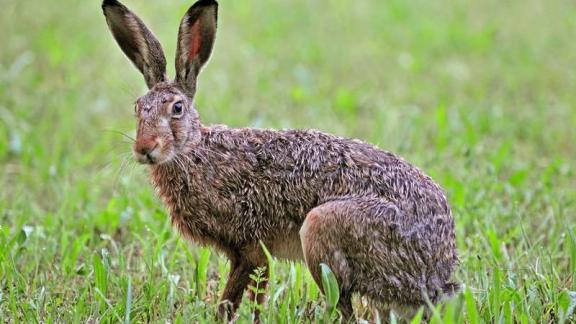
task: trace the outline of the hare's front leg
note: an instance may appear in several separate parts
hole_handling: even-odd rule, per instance
[[[373,267],[384,268],[393,264],[385,264],[386,252],[377,250],[382,248],[382,238],[386,236],[386,223],[397,217],[398,209],[387,201],[379,198],[357,197],[330,201],[313,209],[308,213],[300,231],[300,235],[305,262],[318,286],[322,289],[321,263],[328,265],[336,277],[340,290],[340,297],[338,307],[346,321],[353,316],[351,297],[353,293],[366,294],[366,286],[379,286],[372,280]],[[373,287],[372,289],[378,290],[385,287]]]
[[[222,295],[220,305],[218,310],[219,316],[222,319],[232,320],[236,311],[240,304],[244,292],[251,281],[250,276],[256,268],[256,267],[249,263],[241,261],[232,260],[230,272],[228,276],[227,282]]]
[[[230,321],[234,319],[234,315],[240,305],[244,292],[249,285],[256,286],[256,283],[250,277],[258,267],[240,257],[237,258],[242,261],[232,261],[229,275],[221,300],[218,312],[221,319],[226,319]],[[258,283],[258,292],[249,291],[249,297],[251,302],[255,302],[261,305],[265,297],[262,291],[266,288],[268,272],[266,272],[266,277]],[[254,314],[254,321],[259,322],[259,309],[255,309]],[[264,264],[263,267],[269,268]]]

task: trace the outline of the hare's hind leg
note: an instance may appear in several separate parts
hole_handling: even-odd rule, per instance
[[[352,294],[356,293],[363,295],[367,293],[366,286],[372,286],[372,280],[373,267],[386,267],[385,253],[377,249],[382,248],[379,244],[388,233],[388,224],[397,221],[399,211],[396,206],[383,199],[375,197],[354,197],[350,198],[329,201],[311,210],[308,214],[300,230],[300,235],[305,262],[318,286],[322,289],[321,269],[319,264],[324,263],[328,265],[337,278],[340,290],[340,296],[339,309],[345,318],[352,316],[353,312],[351,301]],[[382,289],[382,287],[374,287],[374,289]]]

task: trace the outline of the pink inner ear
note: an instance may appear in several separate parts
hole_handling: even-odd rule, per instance
[[[202,38],[200,31],[200,19],[198,19],[192,26],[190,32],[190,50],[188,58],[188,62],[190,63],[198,53],[199,53],[201,44]]]

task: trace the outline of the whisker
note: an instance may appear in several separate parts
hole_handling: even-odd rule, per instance
[[[110,129],[104,129],[103,131],[117,134],[121,135],[126,138],[129,139],[133,144],[136,140],[133,137],[121,131]]]
[[[120,167],[114,177],[113,185],[113,189],[115,190],[118,188],[119,180],[120,182],[120,177],[130,160],[129,159],[124,157],[122,160]]]

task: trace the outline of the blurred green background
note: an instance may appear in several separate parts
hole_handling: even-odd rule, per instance
[[[233,127],[314,128],[344,136],[359,138],[397,153],[423,169],[446,189],[455,215],[461,264],[456,278],[467,285],[463,294],[436,312],[435,322],[560,322],[569,319],[576,303],[576,187],[575,174],[576,148],[576,3],[567,0],[403,1],[307,1],[303,0],[241,1],[220,0],[219,34],[211,62],[202,73],[196,102],[204,124],[222,123]],[[0,322],[211,322],[228,266],[221,256],[183,241],[170,226],[167,214],[149,184],[146,168],[132,161],[130,143],[120,133],[134,134],[133,100],[147,92],[141,74],[127,61],[109,33],[98,1],[0,1]],[[277,261],[262,319],[270,323],[318,322],[326,319],[324,301],[303,265]],[[172,76],[178,21],[193,1],[124,1],[141,17],[163,42]],[[240,322],[250,321],[252,305],[245,299],[240,312]]]

